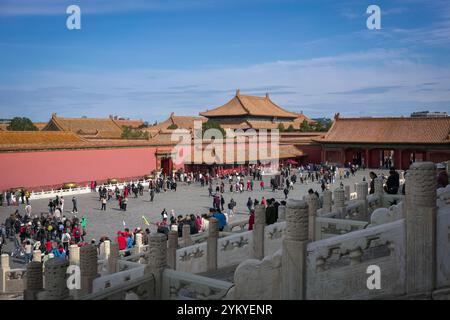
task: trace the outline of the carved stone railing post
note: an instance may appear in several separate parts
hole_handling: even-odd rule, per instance
[[[178,246],[178,232],[173,230],[169,232],[168,241],[168,254],[167,259],[168,267],[171,269],[176,270],[176,253]]]
[[[193,242],[192,241],[190,233],[190,225],[186,224],[184,224],[182,228],[182,230],[183,246],[186,247],[192,245]]]
[[[278,208],[278,217],[277,222],[280,222],[285,221],[285,215],[286,207],[282,205],[281,204]]]
[[[42,262],[42,252],[39,250],[34,250],[33,253],[32,261],[38,262]]]
[[[69,250],[69,261],[71,265],[79,265],[80,263],[80,247],[78,247],[78,245],[73,244],[75,245],[70,245]]]
[[[306,201],[308,205],[308,214],[309,218],[308,229],[309,227],[308,235],[309,241],[313,242],[316,238],[315,231],[316,233],[316,225],[315,221],[317,213],[317,211],[319,208],[319,200],[316,194],[308,194],[306,197]]]
[[[383,184],[384,182],[382,177],[378,177],[374,179],[374,193],[379,196],[382,196],[384,191],[383,186]]]
[[[142,252],[143,240],[142,235],[141,233],[137,233],[135,236],[135,245],[133,249],[134,253],[137,254]]]
[[[345,185],[344,187],[345,195],[345,201],[350,201],[350,187],[349,185]]]
[[[81,289],[80,294],[84,295],[92,293],[93,283],[94,279],[98,276],[98,265],[97,248],[92,245],[88,245],[80,248],[80,261],[81,283]]]
[[[108,260],[108,271],[110,274],[115,273],[118,271],[119,248],[119,247],[118,243],[111,243],[110,246],[110,252]]]
[[[282,246],[282,268],[281,299],[289,299],[294,300],[301,299],[305,299],[306,295],[306,261],[308,238],[308,206],[306,202],[301,200],[295,200],[289,199],[287,204],[286,215],[286,231]]]
[[[110,254],[110,242],[111,241],[107,240],[101,243],[99,247],[99,259],[109,260],[108,259]]]
[[[162,298],[162,288],[163,272],[167,265],[167,239],[165,235],[160,233],[154,233],[149,235],[149,258],[146,273],[152,273],[155,279],[154,290],[154,294],[153,299],[158,300]]]
[[[215,218],[210,218],[209,221],[209,226],[207,242],[207,270],[209,271],[213,271],[217,270],[218,239],[219,235],[219,227],[218,220]]]
[[[333,193],[334,199],[333,212],[339,212],[341,216],[342,219],[343,217],[342,215],[345,209],[345,196],[344,189],[340,187],[336,188]]]
[[[406,288],[407,294],[429,293],[435,288],[436,280],[436,190],[437,186],[436,171],[434,163],[430,162],[416,162],[411,165],[406,178]]]
[[[260,260],[264,258],[264,231],[266,223],[265,211],[265,207],[262,205],[255,205],[255,215],[254,224],[252,232],[253,236],[253,254],[254,258]]]
[[[329,190],[325,190],[323,193],[323,199],[322,210],[322,214],[325,214],[331,212],[332,208],[332,192]]]
[[[32,261],[27,265],[26,278],[26,290],[24,290],[24,300],[36,300],[36,296],[38,293],[43,291],[43,266],[42,262],[38,261]]]
[[[368,184],[366,181],[362,181],[362,182],[356,184],[357,201],[358,200],[366,200],[368,193]]]
[[[363,218],[367,218],[367,205],[368,187],[368,183],[365,181],[363,181],[357,184],[357,200],[362,201],[363,203],[363,209],[362,216]]]
[[[374,194],[378,200],[377,199],[377,204],[372,206],[372,211],[383,206],[383,199],[384,191],[383,184],[384,186],[384,181],[382,177],[378,177],[374,179]]]
[[[9,259],[9,255],[7,254],[3,254],[1,255],[0,274],[0,293],[4,293],[6,288],[5,289],[6,283],[6,273],[10,270]]]
[[[67,284],[67,276],[68,278],[67,269],[69,266],[69,261],[61,258],[54,258],[46,261],[45,265],[44,276],[44,286],[45,290],[42,296],[38,295],[38,299],[51,300],[64,300],[69,298],[69,290]]]

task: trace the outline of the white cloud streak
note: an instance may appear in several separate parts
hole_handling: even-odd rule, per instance
[[[11,75],[10,82],[16,85],[0,84],[0,103],[1,117],[16,116],[18,111],[37,120],[46,120],[52,111],[68,116],[103,116],[114,114],[151,121],[164,119],[172,111],[184,115],[193,115],[224,103],[233,96],[236,89],[240,87],[242,94],[262,95],[268,90],[275,102],[293,111],[303,110],[312,116],[332,116],[335,111],[345,115],[363,114],[380,115],[407,115],[411,112],[428,107],[443,111],[450,111],[450,70],[426,64],[404,57],[404,51],[375,50],[366,52],[304,60],[284,61],[230,68],[209,68],[193,70],[128,70],[101,72],[31,72],[26,75]]]

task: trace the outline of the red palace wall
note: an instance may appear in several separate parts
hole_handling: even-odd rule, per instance
[[[340,150],[325,150],[325,157],[324,162],[335,163],[342,165],[343,163],[342,155]]]
[[[449,161],[450,159],[450,151],[429,151],[429,159],[426,160],[430,161],[435,162],[435,163]]]
[[[35,188],[49,186],[58,186],[66,182],[86,182],[94,180],[99,181],[114,178],[140,177],[148,174],[156,168],[155,147],[141,148],[106,149],[86,150],[74,150],[27,152],[0,153],[0,191],[8,188],[17,187]]]
[[[311,163],[318,164],[322,162],[321,151],[322,153],[322,147],[319,145],[315,146],[313,145],[309,146],[299,145],[298,148],[308,155],[305,161],[307,163]]]

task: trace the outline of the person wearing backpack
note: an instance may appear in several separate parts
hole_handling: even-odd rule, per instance
[[[72,231],[72,237],[73,237],[76,244],[78,244],[80,241],[81,237],[81,233],[79,228],[78,225],[75,225]]]
[[[228,205],[229,213],[229,215],[230,217],[234,216],[235,212],[234,214],[234,208],[236,205],[236,203],[232,197]]]
[[[62,222],[59,222],[58,227],[58,238],[61,238],[64,231],[64,226]]]

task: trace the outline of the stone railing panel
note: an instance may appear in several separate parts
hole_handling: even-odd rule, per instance
[[[11,269],[5,272],[5,278],[4,293],[21,293],[25,289],[25,285],[26,269]]]
[[[211,300],[220,300],[226,297],[229,290],[233,285],[232,283],[183,272],[165,269],[163,273],[163,282],[162,299]]]
[[[93,281],[93,294],[106,289],[113,287],[125,285],[126,283],[134,280],[144,276],[145,265],[142,265],[112,274],[104,276],[97,278]]]
[[[355,231],[363,229],[368,225],[368,222],[355,220],[345,219],[339,219],[320,217],[316,217],[316,241],[333,237]]]
[[[403,219],[394,222],[311,243],[308,246],[307,269],[307,299],[376,299],[397,296],[405,293],[405,221]],[[371,264],[379,267],[381,271],[381,289],[369,290],[367,286],[368,274],[367,269]]]
[[[444,207],[450,205],[450,184],[445,188],[439,188],[437,191],[437,205],[439,208]]]
[[[282,244],[282,238],[284,234],[286,227],[286,222],[282,221],[284,222],[279,222],[265,227],[264,234],[264,256],[271,255],[281,248]]]
[[[218,269],[229,266],[237,265],[243,261],[253,256],[253,240],[252,231],[248,231],[246,232],[238,233],[234,235],[218,239],[217,260],[217,265]]]
[[[438,206],[437,211],[437,257],[437,289],[450,286],[450,184],[446,188],[438,189],[437,196],[437,202]]]
[[[181,271],[195,273],[201,273],[207,271],[207,243],[200,243],[202,244],[193,245],[188,247],[182,248],[177,250],[176,257],[176,270]]]
[[[145,274],[141,277],[124,282],[120,285],[116,286],[112,286],[81,297],[82,300],[131,300],[129,299],[150,300],[155,299],[155,279],[154,275],[150,273],[151,274]]]

